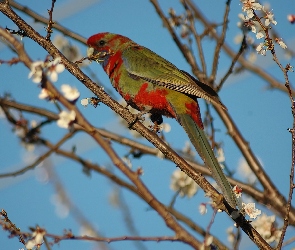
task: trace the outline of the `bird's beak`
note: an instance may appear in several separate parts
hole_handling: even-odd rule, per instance
[[[110,55],[111,54],[105,51],[98,51],[91,47],[88,47],[87,50],[87,55],[89,60],[91,60],[95,61],[99,63],[104,61],[106,56]]]

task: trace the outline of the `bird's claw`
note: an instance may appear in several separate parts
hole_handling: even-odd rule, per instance
[[[159,132],[161,128],[160,126],[163,122],[163,118],[162,115],[161,115],[157,113],[151,113],[151,114],[150,118],[154,125],[152,127],[152,131],[155,131],[153,132],[157,133]]]

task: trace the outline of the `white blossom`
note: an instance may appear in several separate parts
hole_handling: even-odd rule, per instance
[[[254,16],[253,11],[254,10],[260,10],[262,9],[262,5],[258,3],[254,2],[257,0],[243,0],[241,1],[243,5],[242,10],[244,12],[246,12],[248,17],[251,18]]]
[[[71,87],[71,86],[67,84],[63,84],[62,86],[61,84],[61,90],[63,93],[65,98],[69,100],[70,101],[74,101],[78,99],[80,95],[80,94],[77,88],[73,87]]]
[[[28,76],[28,78],[32,78],[32,81],[35,83],[40,83],[42,79],[42,74],[44,66],[44,62],[42,61],[37,61],[32,63],[30,68],[31,70]]]
[[[294,72],[294,67],[288,63],[286,66],[286,70],[289,71]]]
[[[251,25],[251,30],[254,34],[255,32],[256,34],[257,30],[255,25]]]
[[[85,107],[87,107],[87,106],[89,103],[89,98],[83,98],[83,100],[82,98],[80,102],[81,104],[82,105]]]
[[[171,181],[170,186],[171,189],[177,192],[179,191],[180,196],[188,196],[189,198],[193,196],[197,192],[198,188],[198,185],[188,176],[183,172],[180,170],[178,169],[174,171],[171,177]]]
[[[186,38],[189,34],[189,30],[187,25],[183,24],[181,25],[181,29],[180,33],[182,38]]]
[[[160,159],[164,159],[165,157],[165,155],[159,150],[157,150],[156,156]]]
[[[48,92],[48,90],[44,88],[42,88],[40,94],[38,96],[39,99],[45,99],[49,97]]]
[[[254,219],[259,215],[261,214],[261,210],[255,208],[255,203],[242,203],[242,205],[243,209],[248,216],[252,219]]]
[[[235,185],[232,190],[233,190],[233,191],[237,198],[240,198],[242,195],[242,189],[236,185]]]
[[[36,128],[38,124],[36,120],[31,120],[30,123],[31,128]]]
[[[255,33],[256,31],[256,29],[253,21],[247,16],[245,16],[241,13],[239,13],[238,16],[239,17],[241,21],[240,20],[237,24],[237,26],[243,30],[243,33],[248,31],[251,30]],[[241,35],[241,39],[240,43],[242,41],[243,35]],[[254,29],[255,31],[252,30]]]
[[[256,48],[257,53],[258,53],[265,56],[266,54],[265,44],[264,43],[260,43]]]
[[[31,143],[21,142],[21,146],[23,146],[26,150],[32,152],[30,151],[34,151],[35,147],[35,144]]]
[[[35,248],[33,247],[38,247],[43,244],[43,236],[45,235],[46,231],[44,230],[39,230],[35,231],[32,235],[32,239],[31,239],[26,243],[25,247],[29,250]]]
[[[94,50],[94,48],[90,47],[88,47],[87,50],[87,56],[89,57],[93,56]]]
[[[55,212],[59,218],[64,218],[68,217],[69,213],[70,213],[70,209],[68,204],[64,199],[62,195],[58,194],[53,194],[50,198],[51,203],[55,206]]]
[[[209,235],[210,236],[206,236],[203,243],[200,248],[200,250],[204,250],[208,248],[208,246],[210,246],[212,244],[213,240],[213,236]]]
[[[75,111],[71,110],[70,112],[64,111],[62,111],[59,115],[59,119],[57,121],[57,125],[62,128],[67,128],[65,129],[69,128],[69,125],[75,120],[76,116],[76,115]]]
[[[30,68],[31,68],[28,78],[32,78],[32,81],[35,83],[40,83],[42,79],[42,75],[43,71],[50,77],[51,81],[56,82],[58,78],[58,74],[64,71],[65,68],[63,64],[59,63],[61,62],[61,58],[56,58],[54,61],[50,62],[37,61],[32,63]]]
[[[165,132],[168,133],[171,131],[171,127],[170,124],[166,123],[162,123],[160,126],[160,129]]]
[[[60,50],[68,60],[73,62],[81,58],[82,57],[80,53],[79,49],[77,46],[73,45],[68,41],[70,40],[65,39],[65,37],[58,35],[57,35],[52,42],[56,47],[56,48]]]
[[[257,59],[257,54],[253,52],[250,52],[248,56],[248,60],[250,63],[254,63]]]
[[[225,157],[223,149],[220,147],[217,149],[217,157],[216,157],[218,162],[220,163],[225,162]]]
[[[287,46],[283,41],[279,41],[279,45],[284,49],[288,48],[287,47]]]
[[[264,34],[262,30],[256,33],[256,38],[259,39],[263,38],[264,36]]]
[[[56,35],[53,40],[52,42],[55,47],[61,51],[62,51],[63,47],[67,46],[69,43],[69,42],[65,37],[60,35]]]
[[[43,233],[35,232],[34,231],[33,236],[35,236],[35,241],[37,245],[42,244],[43,240],[43,235],[44,237],[45,232]]]
[[[50,62],[46,65],[46,70],[47,68],[46,74],[48,75],[52,82],[56,82],[58,79],[58,74],[64,71],[65,68],[63,64],[61,64],[61,58],[55,58],[54,61]]]
[[[274,19],[274,15],[273,13],[269,11],[270,12],[266,12],[265,22],[265,26],[268,26],[272,23],[274,25],[278,24],[277,23]]]
[[[192,146],[191,142],[189,141],[185,141],[185,144],[181,151],[185,154],[191,157],[194,157],[196,155],[196,151],[195,150]]]
[[[201,203],[199,206],[199,211],[201,215],[203,215],[207,213],[207,207],[205,203]]]
[[[211,235],[207,236],[205,238],[205,244],[204,242],[205,246],[210,246],[213,242],[213,236]]]
[[[287,47],[287,45],[283,42],[282,38],[276,38],[275,41],[279,44],[281,48],[286,49]]]
[[[236,238],[234,233],[233,230],[235,228],[231,227],[228,227],[226,231],[228,235],[227,239],[231,244],[234,243],[235,239]]]
[[[234,43],[237,44],[241,44],[243,40],[243,37],[245,37],[241,34],[239,34],[235,36],[234,39]]]
[[[26,133],[25,134],[25,129],[21,126],[15,126],[14,131],[15,135],[16,135],[20,138],[24,138]]]
[[[252,225],[265,240],[269,243],[271,243],[275,241],[278,242],[280,238],[281,234],[281,230],[277,229],[276,226],[275,219],[275,215],[269,216],[265,215],[267,214],[262,214],[261,216],[251,223]]]
[[[86,224],[86,225],[81,226],[79,230],[79,235],[84,236],[97,237],[97,233],[91,226]],[[118,206],[119,208],[119,205]]]
[[[261,30],[259,23],[256,21],[254,21],[247,16],[242,15],[241,13],[238,15],[242,22],[243,23],[239,22],[238,25],[239,27],[245,31],[248,31],[250,28],[251,32],[252,32],[256,34],[256,38],[259,39],[263,38],[265,36],[263,30]],[[242,41],[243,37],[241,34],[241,36],[236,38],[235,41],[237,43],[241,43]],[[253,43],[253,38],[252,41],[248,41],[251,43]]]
[[[130,159],[129,158],[124,156],[122,159],[122,160],[131,170],[132,166],[132,163]]]
[[[253,15],[253,10],[260,10],[262,9],[262,5],[259,5],[261,4],[254,2],[257,0],[246,0],[242,1],[243,6],[242,9],[243,12],[246,12],[248,17],[251,18],[255,15]]]
[[[34,240],[29,240],[26,244],[25,246],[27,250],[30,250],[34,248],[35,246],[36,245]]]
[[[252,184],[256,182],[257,178],[249,166],[245,159],[246,158],[240,158],[239,162],[238,163],[238,171],[239,175],[246,179],[250,184]]]

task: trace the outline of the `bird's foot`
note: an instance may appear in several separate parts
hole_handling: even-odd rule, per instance
[[[161,127],[160,125],[163,123],[163,119],[162,115],[161,115],[157,113],[151,113],[151,114],[150,118],[153,123],[153,126],[151,126],[153,132],[154,131],[156,133],[158,133],[160,131]]]
[[[149,126],[153,132],[157,133],[160,132],[161,126],[155,122],[153,125]]]

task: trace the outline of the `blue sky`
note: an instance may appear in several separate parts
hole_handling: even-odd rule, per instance
[[[80,226],[71,212],[65,217],[60,217],[54,204],[55,180],[59,179],[71,200],[101,234],[107,237],[130,235],[121,211],[109,203],[109,198],[117,192],[117,187],[105,178],[92,172],[91,178],[82,173],[80,164],[53,155],[42,165],[51,167],[54,179],[45,178],[41,168],[14,178],[0,179],[1,208],[5,209],[13,222],[25,232],[29,227],[38,225],[47,229],[49,233],[62,234],[64,229],[72,229],[74,234],[80,234]],[[276,90],[269,90],[267,83],[248,72],[229,77],[219,95],[254,152],[263,164],[265,170],[283,195],[287,197],[291,159],[291,137],[287,130],[293,125],[289,98],[286,94]],[[180,68],[190,72],[190,68],[177,48],[149,1],[121,0],[82,1],[57,1],[54,13],[54,20],[86,38],[96,33],[107,31],[124,35],[149,48],[175,64]],[[28,77],[29,70],[22,65],[9,66],[4,64],[0,68],[0,85],[1,95],[6,92],[12,93],[13,98],[19,102],[35,105],[56,111],[53,105],[37,98],[40,90]],[[169,187],[171,174],[175,169],[175,165],[167,161],[144,155],[143,159],[132,159],[133,167],[142,166],[144,170],[143,180],[160,201],[166,204],[170,202],[174,193]],[[34,152],[29,153],[22,147],[7,121],[0,119],[0,156],[1,160],[0,171],[4,173],[22,168],[31,162],[34,156],[46,152],[45,148],[37,147]],[[120,189],[120,196],[128,206],[140,236],[173,235],[172,231],[168,230],[161,218],[144,203],[128,191]],[[80,133],[62,147],[70,150],[74,144],[77,148],[77,153],[87,159],[118,172],[110,163],[108,158],[89,136]],[[294,2],[269,0],[278,23],[276,29],[289,47],[294,50],[294,25],[289,24],[286,16],[294,11]],[[80,107],[84,114],[95,126],[119,132],[126,136],[131,137],[129,130],[121,128],[118,117],[104,105],[100,105],[97,109]],[[207,201],[201,190],[193,199],[178,198],[175,207],[206,228],[212,216],[212,209],[204,217],[198,213],[198,204]],[[223,143],[227,166],[233,170],[237,168],[241,155],[214,111],[214,124],[220,131],[216,133],[216,140]],[[224,7],[224,1],[198,1],[199,7],[210,21],[221,23]],[[237,51],[240,46],[233,43],[234,37],[241,32],[236,25],[241,8],[239,1],[233,1],[229,18],[229,29],[225,40]],[[182,148],[187,138],[180,126],[172,119],[164,119],[173,127],[170,133],[165,134],[166,139],[173,147]],[[234,223],[224,214],[218,214],[211,231],[227,244],[225,229],[220,231],[220,224],[226,229]],[[70,74],[65,72],[60,75],[56,85],[59,89],[62,83],[67,83],[79,89],[82,98],[92,96],[90,92]],[[269,55],[265,57],[259,56],[255,63],[283,82],[283,76]],[[99,249],[97,244],[73,241],[64,241],[52,249]],[[33,60],[43,60],[46,55],[45,51],[27,38],[23,38],[24,45]],[[41,135],[55,143],[67,132],[53,124],[44,129]],[[158,243],[149,242],[143,244],[149,249],[190,249],[186,245],[168,242]],[[33,4],[29,1],[22,1],[25,5],[46,17],[52,1],[39,1]],[[3,231],[0,235],[0,244],[9,249],[23,248],[17,239],[7,239],[7,233]],[[184,12],[177,1],[158,1],[165,12],[172,6],[178,14]],[[110,87],[108,78],[99,65],[93,63],[91,67],[103,84]],[[139,249],[138,245],[132,242],[109,243],[110,249]],[[222,52],[218,72],[218,80],[229,67],[229,58]],[[214,43],[208,39],[204,42],[204,50],[210,67]],[[31,19],[21,12],[21,16],[42,34],[46,35],[44,25],[34,23]],[[0,43],[0,59],[10,59],[14,54]],[[4,15],[0,14],[1,27],[17,28]],[[240,249],[257,249],[247,238],[243,236],[243,243]],[[128,148],[113,143],[114,147],[123,158]],[[284,65],[288,62],[281,49],[277,46],[278,55]],[[78,46],[82,54],[86,55],[86,46],[72,40]],[[40,120],[38,116],[26,115],[30,119]],[[289,229],[287,238],[294,234],[294,229]],[[200,101],[201,111],[205,112],[204,102]],[[294,82],[294,73],[290,73],[290,83]],[[112,90],[112,94],[120,101],[119,96]],[[265,210],[267,214],[272,215],[271,211]],[[53,38],[59,33],[54,31]],[[289,62],[294,66],[294,59]],[[141,139],[142,143],[150,144]],[[235,176],[242,180],[242,176]]]

